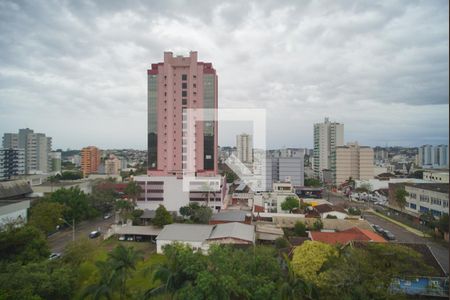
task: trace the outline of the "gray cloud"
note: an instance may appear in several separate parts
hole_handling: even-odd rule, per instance
[[[168,50],[185,53],[190,50],[197,50],[201,60],[213,62],[219,74],[220,107],[252,107],[268,109],[268,146],[312,146],[312,123],[321,121],[325,115],[346,124],[346,137],[372,145],[388,143],[403,145],[448,142],[449,60],[448,2],[444,0],[416,1],[266,1],[249,2],[242,1],[54,1],[0,1],[0,133],[29,126],[53,136],[55,147],[78,147],[88,144],[96,144],[102,147],[146,147],[146,70],[152,62],[162,61],[162,52]],[[221,131],[220,144],[234,144],[233,132]]]

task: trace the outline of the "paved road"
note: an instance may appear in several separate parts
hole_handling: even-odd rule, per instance
[[[75,225],[75,239],[84,238],[88,237],[89,233],[92,231],[100,229],[101,232],[106,232],[107,230],[114,221],[114,217],[106,220],[100,217],[94,220],[84,221]],[[51,252],[63,253],[65,247],[72,239],[72,228],[67,228],[48,237],[48,240]],[[98,240],[102,240],[99,236]]]
[[[428,245],[439,262],[445,271],[449,274],[449,250],[443,246],[439,244],[432,241],[431,239],[418,236],[415,234],[408,231],[402,227],[389,221],[382,218],[373,214],[365,213],[364,218],[370,223],[378,225],[387,230],[393,233],[396,237],[396,241],[392,242],[413,243],[423,243]],[[347,203],[349,206],[358,207],[362,209],[369,207],[367,203],[361,203],[351,202],[341,196],[330,193],[329,201],[335,205]],[[328,200],[328,196],[329,195],[325,194],[324,198]]]

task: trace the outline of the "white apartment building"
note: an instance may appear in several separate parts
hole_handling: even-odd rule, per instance
[[[425,168],[430,168],[434,167],[437,168],[448,167],[449,163],[448,158],[449,154],[448,149],[448,145],[445,145],[440,145],[435,146],[429,145],[422,145],[418,150],[418,165]]]
[[[335,183],[339,185],[345,182],[350,177],[355,180],[368,180],[374,178],[374,154],[373,149],[367,146],[361,146],[356,142],[352,143],[349,143],[345,146],[340,146],[336,147],[336,172]]]
[[[322,178],[322,170],[326,169],[330,169],[335,174],[336,162],[336,146],[344,146],[344,124],[334,122],[330,122],[328,118],[325,118],[325,122],[321,123],[314,124],[314,163],[313,168],[316,176]]]
[[[19,129],[19,133],[5,133],[3,137],[3,148],[20,149],[25,149],[25,170],[27,174],[38,173],[48,173],[51,169],[51,164],[49,160],[49,155],[51,151],[52,141],[51,137],[47,137],[42,133],[34,133],[34,131],[28,128],[24,129]]]
[[[241,134],[236,136],[236,140],[237,156],[240,161],[245,164],[252,164],[253,162],[253,142],[252,135],[244,133]]]
[[[444,214],[449,212],[449,183],[423,183],[415,184],[407,183],[404,188],[408,194],[406,198],[407,203],[405,207],[405,211],[414,216],[419,216],[424,213],[430,212],[437,218]]]

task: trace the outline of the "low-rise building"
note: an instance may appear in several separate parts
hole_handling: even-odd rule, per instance
[[[318,205],[311,208],[312,209],[319,213],[320,217],[323,219],[327,218],[330,216],[332,216],[338,219],[346,219],[348,216],[347,212],[343,209],[339,207],[333,205],[325,204],[320,204],[322,205]]]
[[[370,230],[363,229],[356,227],[354,227],[349,229],[338,232],[330,232],[310,231],[308,235],[312,241],[317,241],[329,244],[339,244],[344,245],[350,242],[356,241],[369,242],[377,242],[386,243],[386,240],[374,232]]]
[[[231,244],[250,245],[255,243],[255,233],[254,226],[235,222],[236,223],[230,223],[214,225],[192,224],[172,224],[166,225],[156,239],[157,247],[157,253],[163,253],[164,246],[177,242],[187,245],[195,251],[200,251],[204,253],[207,253],[211,244]]]
[[[6,224],[11,223],[26,223],[28,219],[28,210],[30,207],[30,200],[0,200],[0,228]]]
[[[442,183],[449,183],[449,170],[425,170],[423,173],[423,179],[431,182]]]
[[[434,183],[412,184],[406,183],[404,187],[407,193],[406,200],[405,212],[417,217],[422,214],[430,212],[436,217],[439,217],[443,214],[449,212],[449,183]]]
[[[248,211],[234,210],[223,210],[213,215],[210,220],[209,223],[211,225],[227,223],[236,222],[248,224],[252,223],[251,222],[251,213],[247,212]]]
[[[142,192],[138,198],[137,205],[139,209],[143,209],[156,210],[160,205],[164,205],[167,210],[179,212],[179,210],[182,206],[186,206],[193,202],[210,207],[215,212],[220,211],[224,205],[224,200],[227,193],[227,186],[224,177],[219,176],[203,177],[196,177],[191,180],[186,178],[185,179],[174,176],[137,176],[133,179],[140,185]]]

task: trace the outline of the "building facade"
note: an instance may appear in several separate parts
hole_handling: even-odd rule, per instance
[[[437,218],[444,214],[449,212],[449,183],[426,183],[416,184],[406,183],[404,187],[407,193],[405,211],[414,216],[419,216],[425,213],[430,213]]]
[[[449,171],[447,170],[425,170],[423,173],[423,179],[427,181],[439,183],[449,183]]]
[[[449,154],[448,149],[448,145],[442,145],[444,144],[435,146],[429,145],[422,145],[418,150],[418,160],[417,162],[420,167],[429,168],[434,168],[432,167],[438,168],[447,167],[449,166],[448,157]]]
[[[314,153],[313,166],[314,172],[316,177],[322,178],[322,170],[327,169],[332,170],[333,173],[335,173],[336,165],[336,146],[344,146],[344,124],[334,122],[330,122],[328,118],[325,118],[325,122],[321,123],[314,124]]]
[[[108,159],[105,160],[105,174],[110,175],[118,175],[120,174],[121,166],[121,160],[118,159],[115,155],[111,154],[110,154],[108,158]]]
[[[244,133],[236,136],[236,140],[237,156],[240,161],[245,164],[252,164],[253,162],[253,144],[252,135]]]
[[[280,151],[273,153],[265,159],[265,161],[262,170],[264,178],[264,191],[271,191],[275,182],[290,182],[294,187],[304,186],[304,156],[305,152],[304,149],[295,149],[295,151]]]
[[[226,192],[226,184],[223,177],[218,175],[218,129],[217,118],[218,96],[218,80],[216,72],[211,63],[198,61],[197,52],[190,52],[189,56],[175,56],[170,52],[165,52],[163,62],[153,64],[147,72],[148,88],[148,161],[147,176],[137,176],[133,179],[142,187],[143,192],[138,200],[138,207],[145,209],[156,209],[159,205],[163,205],[170,211],[178,212],[180,207],[187,205],[191,202],[197,202],[208,206],[217,211],[221,209]]]
[[[164,62],[153,64],[148,72],[148,176],[179,176],[188,173],[192,173],[201,176],[214,176],[218,174],[217,161],[218,156],[217,131],[217,118],[216,111],[218,104],[217,74],[211,63],[199,62],[197,58],[197,52],[190,52],[189,57],[175,56],[170,52],[164,52]],[[200,111],[196,115],[196,110]]]
[[[11,180],[14,176],[25,175],[25,153],[24,149],[13,149],[0,149],[0,180]]]
[[[101,161],[101,152],[97,147],[93,146],[90,146],[82,148],[81,153],[81,169],[84,177],[85,176],[86,176],[93,173],[97,173],[98,172]]]
[[[353,180],[368,180],[374,178],[374,154],[373,149],[367,146],[361,146],[356,142],[354,143],[349,143],[345,146],[340,146],[336,147],[336,172],[335,182],[338,186],[343,183],[351,177]]]
[[[54,152],[56,151],[49,153],[50,161],[50,171],[55,173],[59,173],[61,172],[62,160],[62,156],[61,152]]]
[[[49,160],[49,155],[51,151],[52,143],[51,137],[46,137],[46,135],[42,133],[34,133],[34,131],[28,128],[20,129],[18,133],[6,133],[3,137],[3,148],[22,149],[25,151],[25,172],[29,174],[38,172],[43,173],[48,173],[51,169],[51,164]]]

